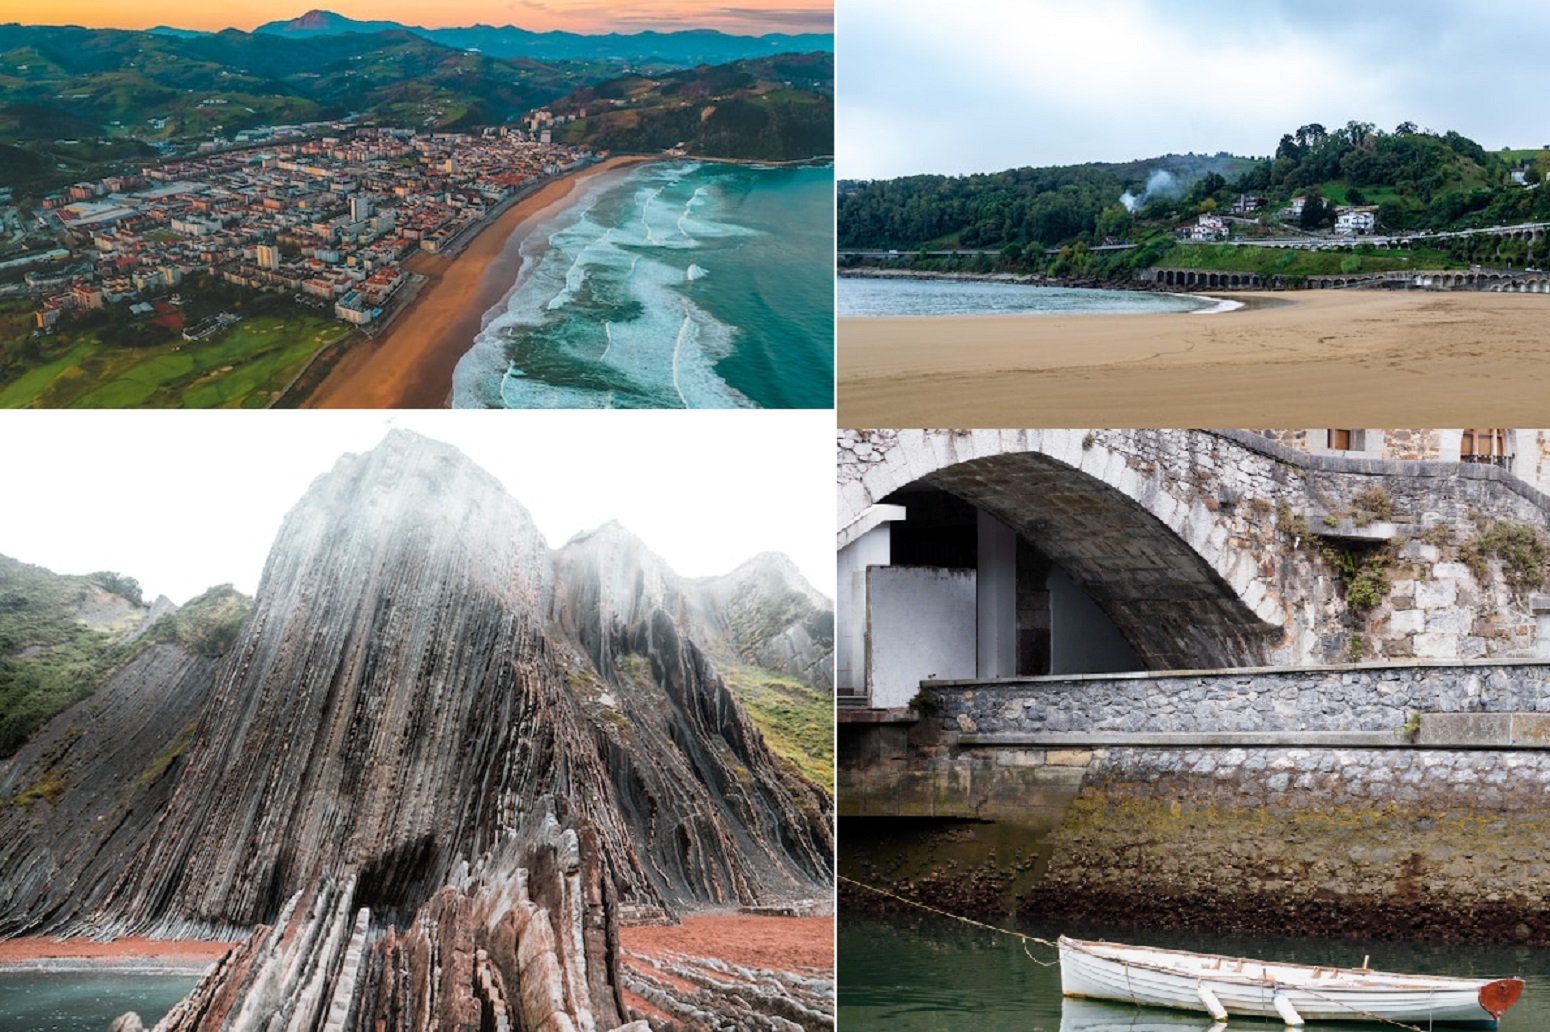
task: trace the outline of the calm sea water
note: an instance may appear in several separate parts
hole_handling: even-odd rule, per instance
[[[1005,282],[839,277],[837,285],[837,306],[840,317],[898,316],[1139,314],[1178,312],[1227,311],[1240,303],[1190,295],[1043,286]]]
[[[838,932],[839,1032],[1054,1032],[1204,1032],[1213,1022],[1205,1015],[1061,998],[1058,966],[1040,966],[1054,959],[1053,951],[1031,944],[1027,953],[1017,940],[938,917],[861,917],[841,913]],[[1059,934],[1311,964],[1360,965],[1366,954],[1376,970],[1476,977],[1523,977],[1527,983],[1523,996],[1501,1021],[1500,1032],[1537,1032],[1550,1027],[1550,950],[1259,936],[1227,936],[1009,923],[994,922],[1054,941]],[[1369,1023],[1319,1022],[1316,1028],[1330,1032],[1367,1032],[1386,1027]],[[1284,1027],[1280,1021],[1233,1017],[1229,1027],[1275,1031]]]
[[[0,1028],[10,1032],[103,1032],[113,1020],[127,1011],[136,1011],[148,1029],[199,983],[198,975],[138,974],[119,972],[0,972]]]
[[[694,162],[656,162],[596,178],[581,198],[524,242],[520,284],[486,318],[484,328],[454,374],[455,407],[552,408],[711,408],[744,407],[828,408],[833,402],[833,168],[773,168]]]

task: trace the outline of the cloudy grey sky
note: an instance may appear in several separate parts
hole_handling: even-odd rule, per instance
[[[314,478],[330,469],[339,454],[369,450],[394,426],[452,443],[494,475],[530,513],[552,548],[615,517],[685,577],[723,574],[762,551],[785,551],[821,592],[833,596],[833,416],[828,411],[810,412],[118,412],[0,412],[0,469],[6,487],[0,507],[0,554],[71,575],[110,569],[138,578],[148,598],[164,593],[180,604],[214,584],[230,582],[251,595],[282,519]]]
[[[1172,152],[1271,154],[1282,134],[1314,121],[1333,129],[1356,119],[1390,130],[1405,120],[1441,132],[1453,128],[1490,149],[1550,144],[1550,122],[1541,114],[1550,89],[1550,4],[1507,0],[1103,0],[838,0],[837,8],[837,174],[843,178],[887,178],[918,173],[959,174],[1023,166],[1130,160]]]

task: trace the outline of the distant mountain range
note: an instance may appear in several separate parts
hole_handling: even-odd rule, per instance
[[[566,95],[580,83],[604,78],[610,69],[603,65],[557,67],[523,58],[502,59],[448,48],[404,31],[293,39],[231,30],[191,37],[118,30],[0,25],[0,141],[53,140],[61,136],[133,136],[147,142],[185,142],[258,125],[315,121],[359,113],[401,125],[438,129],[497,123]]]
[[[511,26],[498,27],[479,24],[467,27],[434,29],[386,21],[361,21],[324,10],[312,10],[295,19],[270,22],[257,27],[253,33],[294,39],[385,32],[407,32],[442,45],[464,50],[474,49],[495,58],[526,58],[547,62],[572,61],[681,67],[723,63],[778,54],[833,50],[833,34],[769,34],[758,36],[733,35],[710,29],[695,29],[673,32],[614,33],[591,35],[560,31],[534,32]],[[186,37],[200,34],[180,28],[158,27],[149,31],[164,35]]]

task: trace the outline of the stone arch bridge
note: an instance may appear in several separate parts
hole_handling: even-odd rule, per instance
[[[1533,619],[1521,600],[1484,592],[1450,552],[1423,539],[1442,541],[1501,520],[1545,528],[1550,499],[1496,466],[1317,456],[1298,452],[1249,432],[1171,430],[884,430],[840,432],[838,547],[841,551],[841,633],[861,648],[860,612],[847,614],[846,554],[878,526],[878,512],[904,488],[932,488],[958,499],[1030,543],[1068,575],[1115,627],[1148,671],[1346,661],[1353,634],[1365,636],[1365,658],[1534,655]],[[1388,574],[1396,587],[1383,605],[1357,620],[1343,600],[1343,585],[1322,550],[1331,547],[1358,557],[1385,546],[1407,565]],[[1517,613],[1490,634],[1476,633],[1476,614],[1460,603],[1460,588],[1483,611],[1499,604]],[[1451,619],[1416,624],[1416,612],[1449,609]],[[1435,595],[1423,582],[1451,581],[1455,589]],[[1024,673],[1003,663],[989,665],[996,677]],[[1400,614],[1383,607],[1412,606]]]
[[[1346,932],[1500,930],[1520,941],[1550,941],[1550,916],[1535,869],[1549,862],[1550,659],[1538,659],[1532,596],[1503,586],[1503,566],[1470,550],[1501,520],[1544,534],[1550,500],[1496,466],[1311,456],[1244,432],[1169,430],[852,430],[839,433],[840,645],[856,627],[847,558],[863,552],[867,587],[932,584],[925,576],[872,579],[900,558],[870,547],[917,519],[946,538],[978,529],[978,566],[940,579],[977,579],[954,599],[978,610],[964,625],[980,670],[920,678],[900,702],[841,711],[836,763],[844,874],[971,909],[1110,922],[1144,911],[1153,926],[1283,927],[1327,932],[1329,914],[1347,915]],[[1062,568],[1129,643],[1140,666],[1026,673],[999,668],[984,629],[1010,579],[1021,631],[1025,541]],[[1340,588],[1342,556],[1386,555],[1387,596],[1356,614]],[[894,641],[915,649],[959,610],[941,606],[906,624]],[[951,563],[974,562],[973,550],[921,547],[918,535],[903,552]],[[873,593],[864,612],[888,608]],[[947,654],[923,652],[936,670]]]

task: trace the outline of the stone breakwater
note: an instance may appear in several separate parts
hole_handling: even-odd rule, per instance
[[[1550,784],[1550,758],[1540,753],[1316,749],[1216,750],[1112,749],[1094,754],[1086,784],[1053,840],[1049,876],[1020,902],[1025,912],[1163,927],[1329,932],[1379,937],[1427,936],[1446,940],[1550,943],[1550,908],[1541,891],[1550,869],[1550,814],[1542,804]]]

